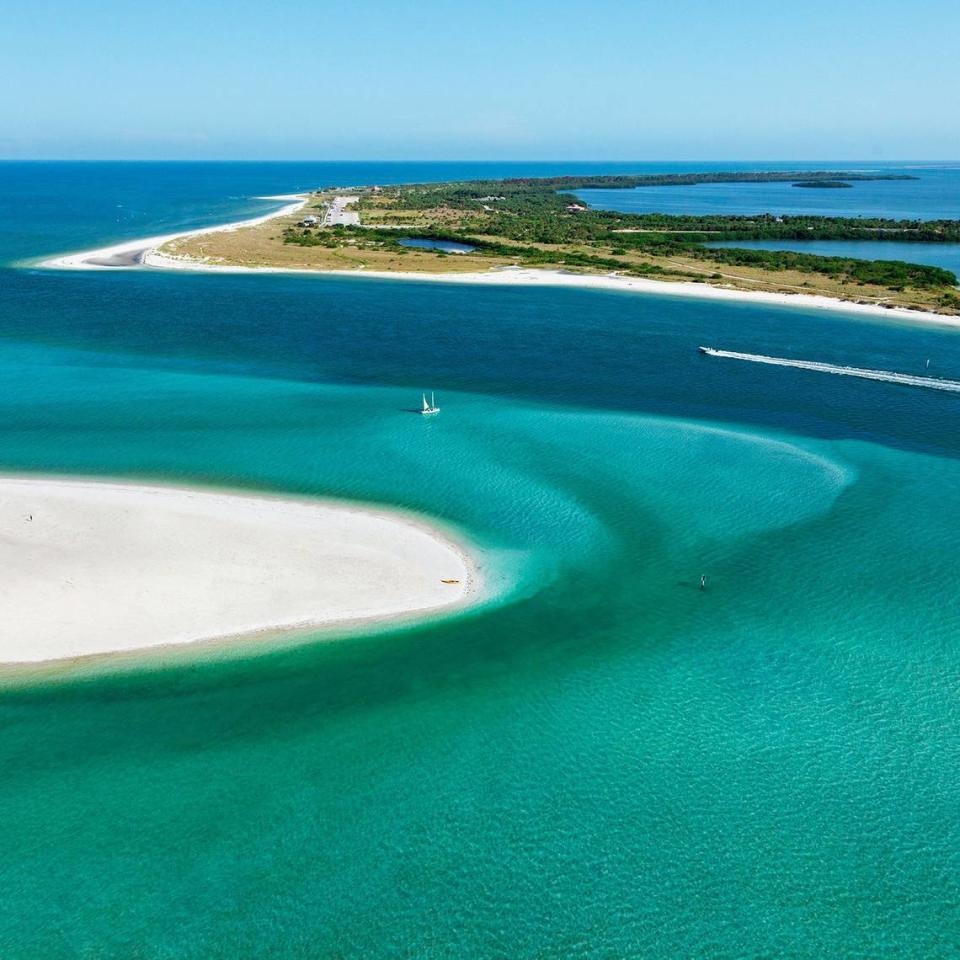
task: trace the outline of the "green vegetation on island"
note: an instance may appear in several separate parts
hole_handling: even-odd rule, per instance
[[[742,290],[811,294],[884,306],[903,306],[952,314],[960,313],[960,294],[954,274],[942,268],[894,260],[866,260],[793,251],[713,247],[717,241],[792,240],[840,240],[960,242],[960,221],[793,215],[714,215],[638,214],[596,209],[572,191],[657,185],[692,185],[709,182],[808,182],[827,187],[841,177],[845,181],[918,179],[907,175],[838,173],[834,171],[776,171],[537,178],[321,189],[310,196],[307,209],[276,224],[175,242],[176,253],[215,262],[300,269],[393,271],[439,273],[482,271],[511,265],[702,283]],[[399,243],[408,237],[470,245],[468,252],[408,248]],[[344,226],[343,217],[331,213],[347,194],[358,198],[347,205],[361,222]]]
[[[809,182],[826,180],[839,181],[899,181],[920,179],[914,175],[902,174],[879,174],[832,171],[734,171],[718,172],[709,172],[674,174],[615,175],[597,175],[565,176],[545,178],[512,178],[500,181],[485,181],[489,185],[499,184],[528,186],[538,189],[568,190],[589,189],[620,189],[650,186],[671,186],[694,185],[704,183],[753,183],[802,181]]]
[[[771,271],[795,270],[802,273],[817,272],[831,277],[848,279],[858,283],[878,285],[898,291],[908,288],[921,289],[934,289],[954,286],[958,280],[953,273],[942,268],[893,260],[864,260],[853,258],[817,255],[788,251],[726,248],[710,251],[711,258],[727,264],[756,266]]]
[[[361,194],[359,205],[364,220],[373,230],[379,218],[387,225],[397,212],[436,212],[426,230],[418,227],[418,236],[471,243],[487,253],[521,258],[525,263],[573,265],[577,262],[648,274],[652,265],[641,267],[616,259],[630,252],[665,257],[682,255],[719,264],[751,265],[762,269],[799,271],[899,289],[950,287],[956,283],[955,275],[941,268],[894,261],[871,261],[793,252],[710,248],[703,245],[715,240],[794,239],[842,239],[960,241],[960,221],[923,222],[811,216],[672,216],[657,214],[630,214],[592,209],[574,196],[556,191],[557,182],[583,184],[583,178],[550,178],[541,180],[514,180],[398,186]],[[745,182],[755,177],[788,181],[797,174],[728,174],[710,174],[725,181]],[[396,232],[380,230],[376,236],[381,243],[396,242]],[[632,182],[640,178],[611,177],[612,183]],[[826,183],[833,174],[807,174]],[[592,177],[591,185],[606,185],[606,178]],[[575,253],[566,247],[572,243],[588,248]],[[288,242],[303,242],[292,230]],[[395,214],[378,218],[373,211]],[[883,179],[911,179],[892,175]]]

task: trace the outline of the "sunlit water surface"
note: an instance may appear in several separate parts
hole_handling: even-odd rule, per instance
[[[960,379],[960,342],[952,331],[772,307],[560,289],[514,289],[330,278],[169,275],[151,272],[60,273],[8,268],[0,286],[0,469],[145,478],[359,499],[416,509],[460,530],[480,548],[497,597],[470,615],[370,635],[324,636],[7,677],[0,703],[0,823],[4,824],[0,952],[5,957],[893,957],[953,956],[960,946],[959,725],[956,548],[960,503],[956,396],[699,356],[698,345],[912,372]],[[411,414],[422,389],[437,389],[443,412],[432,420]],[[16,248],[22,258],[58,249],[49,238]],[[275,169],[261,193],[292,189]],[[176,220],[177,204],[156,202],[156,219]]]

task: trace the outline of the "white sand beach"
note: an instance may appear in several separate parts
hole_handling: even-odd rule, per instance
[[[336,503],[183,488],[56,478],[0,477],[0,564],[5,572],[0,587],[0,664],[38,662],[316,626],[407,617],[424,611],[454,608],[478,596],[478,573],[467,553],[441,533],[403,513]]]
[[[691,282],[664,281],[621,276],[616,274],[602,275],[574,274],[559,270],[507,267],[481,273],[439,274],[360,271],[335,271],[340,275],[475,284],[538,286],[568,286],[595,289],[753,303],[765,303],[811,309],[837,311],[870,316],[934,323],[952,327],[960,327],[960,317],[904,308],[855,303],[817,295],[738,290]],[[161,263],[165,258],[157,256],[149,262],[157,266],[173,266],[176,261]]]
[[[257,217],[225,224],[158,236],[127,241],[110,246],[52,258],[42,262],[40,266],[48,268],[71,269],[114,269],[142,265],[147,255],[163,244],[175,239],[191,236],[233,231],[241,228],[254,226],[277,217],[293,213],[303,207],[307,200],[304,195],[286,195],[266,196],[255,198],[267,201],[289,201],[284,207]]]
[[[811,309],[845,312],[864,316],[932,323],[950,327],[960,327],[960,317],[904,308],[855,303],[817,295],[738,290],[691,282],[664,281],[610,274],[603,275],[577,274],[561,270],[515,267],[499,267],[483,272],[444,273],[356,270],[319,271],[315,270],[233,266],[165,256],[155,249],[145,252],[143,265],[157,268],[228,273],[298,273],[303,275],[360,277],[423,282],[540,287],[561,286],[715,300],[771,304]]]

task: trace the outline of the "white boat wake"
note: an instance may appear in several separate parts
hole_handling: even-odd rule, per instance
[[[956,381],[901,373],[890,371],[859,368],[812,361],[789,359],[722,350],[701,346],[698,350],[704,355],[814,371],[817,372],[841,375],[951,392],[960,392],[960,381]]]

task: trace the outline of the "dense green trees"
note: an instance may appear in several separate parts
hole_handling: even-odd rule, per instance
[[[501,182],[508,185],[519,184],[565,190],[600,188],[630,188],[648,186],[673,186],[706,183],[780,182],[830,180],[839,181],[912,180],[918,177],[904,174],[871,174],[836,171],[730,171],[652,175],[572,176],[549,178],[509,179]]]
[[[789,270],[807,273],[819,273],[839,279],[847,279],[860,283],[876,284],[894,289],[914,288],[927,289],[948,286],[956,283],[956,278],[952,272],[937,267],[885,260],[872,261],[841,257],[830,257],[793,252],[729,248],[706,251],[709,258],[725,264],[750,266],[773,270]]]

